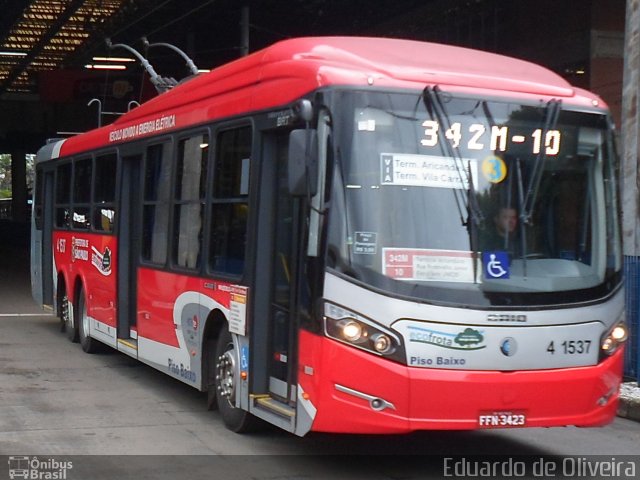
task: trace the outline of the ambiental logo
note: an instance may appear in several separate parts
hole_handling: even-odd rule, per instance
[[[428,344],[443,348],[457,350],[464,350],[466,351],[483,349],[487,346],[483,344],[485,338],[480,331],[470,328],[466,328],[462,331],[454,333],[422,328],[414,326],[409,327],[410,333],[409,338],[410,342]]]

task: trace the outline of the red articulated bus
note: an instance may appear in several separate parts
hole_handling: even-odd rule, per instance
[[[625,338],[616,155],[609,112],[599,97],[574,87],[549,70],[523,61],[458,47],[395,39],[330,37],[287,40],[192,79],[132,110],[110,125],[44,146],[38,154],[32,237],[32,288],[36,302],[57,312],[69,337],[90,354],[104,343],[208,394],[209,408],[218,408],[226,425],[234,431],[248,430],[258,417],[300,436],[310,432],[396,433],[427,429],[464,429],[607,424],[616,412]]]

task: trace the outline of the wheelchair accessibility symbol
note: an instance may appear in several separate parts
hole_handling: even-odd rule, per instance
[[[490,279],[508,279],[510,275],[509,268],[509,258],[507,252],[496,251],[494,252],[483,252],[482,257],[483,267],[485,278]]]
[[[240,359],[241,369],[242,373],[247,371],[249,366],[248,361],[249,354],[248,347],[246,346],[242,346]]]

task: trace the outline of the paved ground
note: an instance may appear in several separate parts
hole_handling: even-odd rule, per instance
[[[0,242],[0,315],[17,314],[25,315],[42,314],[42,310],[36,306],[31,296],[30,289],[29,264],[29,254],[26,248],[10,247]]]
[[[620,402],[618,410],[618,415],[621,417],[631,419],[640,422],[640,387],[637,382],[627,382],[622,385],[620,395]]]

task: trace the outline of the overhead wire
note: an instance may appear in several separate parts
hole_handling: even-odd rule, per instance
[[[214,3],[217,0],[207,0],[202,4],[189,11],[173,20],[150,32],[146,35],[147,37],[152,35],[189,16],[207,6]]]
[[[170,3],[174,0],[166,0],[146,13],[127,25],[121,28],[117,31],[111,34],[112,38],[116,36],[127,30],[142,20],[160,9],[169,3]]]
[[[291,38],[291,35],[284,34],[252,23],[248,24],[252,29],[273,35],[285,39]]]

